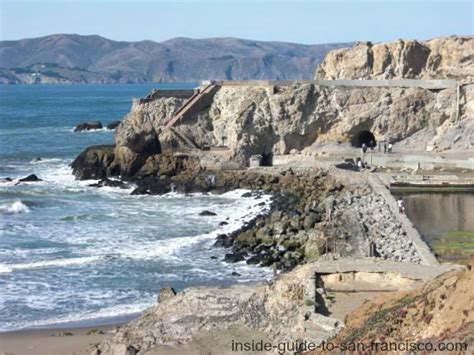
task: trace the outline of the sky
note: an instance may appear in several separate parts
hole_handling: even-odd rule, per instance
[[[137,0],[88,0],[84,1],[60,0],[41,1],[37,0],[0,0],[0,40],[11,40],[36,37],[59,33],[74,33],[84,35],[97,34],[110,39],[127,41],[148,40],[161,41],[176,37],[204,38],[213,37],[233,37],[260,40],[293,42],[310,44],[339,42],[368,41],[378,42],[406,38],[423,40],[439,36],[474,34],[474,0],[440,0],[436,1],[418,0],[344,0],[209,0],[205,1],[191,0]]]

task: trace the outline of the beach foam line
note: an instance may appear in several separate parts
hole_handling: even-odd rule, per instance
[[[5,214],[17,214],[28,213],[30,210],[27,205],[24,204],[21,200],[17,200],[12,203],[8,204],[1,205],[0,208],[0,213]]]
[[[14,264],[0,264],[0,273],[9,273],[17,270],[38,269],[36,268],[50,267],[54,266],[61,267],[74,265],[89,264],[97,261],[101,259],[100,257],[96,256],[89,257],[83,257],[67,259],[58,259],[39,261],[30,263]]]
[[[102,308],[95,311],[83,312],[83,313],[60,316],[51,319],[32,321],[24,321],[11,324],[7,326],[0,326],[0,332],[12,331],[15,330],[41,328],[51,328],[70,324],[73,325],[77,323],[88,322],[96,322],[99,320],[113,319],[119,317],[124,317],[139,314],[155,303],[155,295],[147,300],[142,301],[137,303],[116,305]]]

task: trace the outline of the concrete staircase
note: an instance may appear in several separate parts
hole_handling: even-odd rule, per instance
[[[184,115],[188,112],[196,105],[205,97],[209,94],[212,93],[217,86],[214,84],[209,84],[204,89],[200,89],[185,102],[179,109],[175,111],[172,118],[165,124],[165,128],[170,128],[174,126],[176,122],[183,118]]]

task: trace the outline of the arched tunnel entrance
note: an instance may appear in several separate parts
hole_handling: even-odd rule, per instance
[[[351,137],[351,145],[355,147],[360,147],[364,144],[364,142],[367,147],[375,147],[377,143],[375,137],[371,132],[367,130],[363,130],[356,133]]]

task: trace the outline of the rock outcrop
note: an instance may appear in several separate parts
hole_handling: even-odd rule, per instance
[[[121,122],[120,120],[117,120],[113,121],[108,124],[107,124],[106,128],[109,130],[115,130],[116,128]]]
[[[434,89],[426,89],[421,87],[381,86],[325,86],[310,82],[251,82],[217,83],[212,91],[206,94],[206,100],[197,101],[172,127],[168,124],[178,110],[194,97],[173,91],[154,91],[145,99],[135,100],[132,108],[115,131],[114,171],[121,176],[135,176],[147,163],[147,159],[170,148],[222,147],[227,148],[226,158],[242,166],[248,165],[251,155],[261,155],[264,163],[270,164],[273,155],[286,154],[295,151],[316,152],[322,144],[360,141],[357,136],[371,134],[376,141],[384,140],[421,150],[472,149],[474,145],[474,85],[466,82],[473,78],[473,37],[447,37],[424,42],[401,41],[384,44],[359,43],[355,47],[330,52],[318,70],[317,78],[327,79],[434,78],[456,78],[460,85]]]
[[[259,154],[266,158],[276,154],[287,154],[294,149],[300,151],[312,145],[336,141],[347,142],[362,131],[371,131],[377,140],[401,141],[422,130],[433,132],[447,121],[454,122],[456,115],[456,92],[454,88],[437,92],[418,88],[325,87],[307,83],[296,84],[282,87],[245,85],[239,86],[221,86],[215,94],[211,104],[202,108],[192,116],[179,121],[171,132],[163,127],[185,100],[177,98],[161,98],[143,103],[136,102],[115,133],[119,163],[124,171],[132,171],[130,164],[138,157],[152,153],[142,146],[138,147],[136,142],[142,142],[151,147],[161,144],[162,148],[187,148],[177,135],[186,137],[198,146],[224,146],[228,148],[230,158],[243,165],[247,165],[251,155]],[[456,146],[462,148],[469,147],[469,138],[465,141],[456,142]]]
[[[117,175],[115,170],[112,165],[115,156],[114,151],[115,146],[111,145],[105,145],[103,146],[91,146],[87,148],[75,158],[71,165],[74,175],[84,180],[91,179],[104,179],[110,176]]]
[[[359,42],[350,48],[338,49],[330,52],[316,70],[315,79],[324,79],[328,80],[341,79],[452,79],[473,81],[474,77],[474,36],[453,36],[449,37],[437,38],[423,42],[412,40],[398,40],[393,42],[372,44],[371,42]]]
[[[94,121],[92,122],[87,122],[79,124],[75,127],[74,132],[89,131],[89,130],[102,129],[103,127],[101,122],[99,121]]]
[[[220,354],[231,354],[229,328],[238,326],[247,330],[249,335],[264,334],[263,340],[276,342],[302,338],[317,343],[334,334],[344,325],[338,320],[315,313],[313,304],[307,302],[315,296],[311,292],[313,284],[310,268],[303,266],[291,273],[284,275],[269,284],[247,285],[236,285],[229,287],[199,287],[189,288],[173,297],[164,300],[157,305],[147,310],[142,317],[116,330],[97,347],[95,353],[103,355],[112,355],[127,354],[126,350],[132,347],[141,353],[146,353],[160,345],[171,345],[187,343],[200,334],[216,332],[225,337],[227,333],[226,348],[219,349]]]

